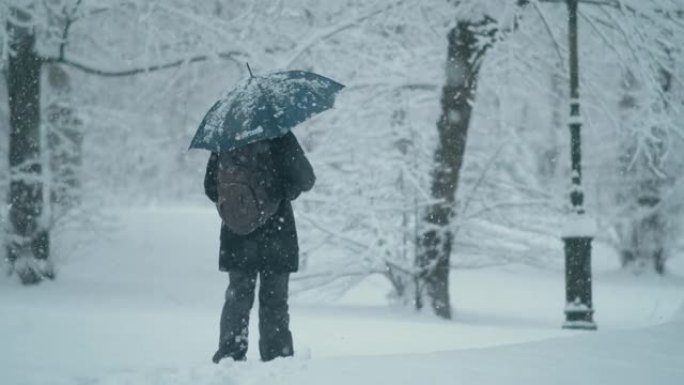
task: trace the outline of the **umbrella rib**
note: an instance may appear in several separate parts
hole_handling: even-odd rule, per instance
[[[269,97],[269,92],[263,88],[261,84],[257,81],[257,86],[261,91],[265,100],[265,106],[267,106],[267,108],[270,108],[270,112],[274,111],[273,104],[272,100]],[[274,117],[272,113],[271,113],[270,118],[274,120]]]

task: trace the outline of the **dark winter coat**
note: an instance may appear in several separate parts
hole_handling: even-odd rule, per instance
[[[219,269],[223,271],[238,270],[251,271],[256,270],[260,271],[293,272],[297,271],[299,262],[299,253],[297,235],[294,217],[290,201],[296,199],[300,193],[311,189],[315,181],[313,169],[292,132],[282,137],[270,140],[272,154],[276,168],[275,174],[282,186],[283,198],[277,211],[263,226],[247,235],[239,235],[232,232],[222,223],[220,238]],[[218,154],[212,153],[208,162],[204,182],[205,194],[215,203],[218,199]]]

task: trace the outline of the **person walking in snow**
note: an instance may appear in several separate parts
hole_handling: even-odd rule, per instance
[[[255,142],[228,152],[212,152],[207,165],[204,183],[205,192],[209,199],[216,203],[223,220],[220,233],[219,270],[229,273],[229,282],[221,315],[218,349],[211,360],[217,364],[224,358],[231,358],[236,361],[245,360],[248,347],[248,328],[250,311],[254,302],[256,283],[259,277],[259,349],[262,362],[281,357],[292,356],[294,352],[292,336],[289,326],[288,297],[289,274],[298,270],[299,260],[298,240],[291,202],[314,186],[315,178],[313,170],[294,134],[289,132],[284,136]],[[250,210],[256,212],[251,219]]]

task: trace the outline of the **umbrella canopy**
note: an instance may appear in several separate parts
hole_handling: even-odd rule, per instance
[[[345,86],[324,76],[304,71],[285,71],[263,76],[253,76],[241,83],[216,102],[204,117],[191,143],[190,148],[206,149],[215,152],[229,151],[253,142],[278,137],[285,134],[293,127],[314,115],[333,107],[336,94]]]

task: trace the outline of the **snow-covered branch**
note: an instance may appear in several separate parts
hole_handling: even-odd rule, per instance
[[[99,68],[74,60],[64,57],[43,57],[44,63],[56,63],[68,66],[91,75],[106,77],[118,77],[140,75],[162,70],[173,69],[188,64],[202,62],[219,59],[231,61],[241,66],[249,58],[244,52],[236,51],[229,51],[208,55],[199,55],[173,61],[167,63],[127,69],[117,70]]]

